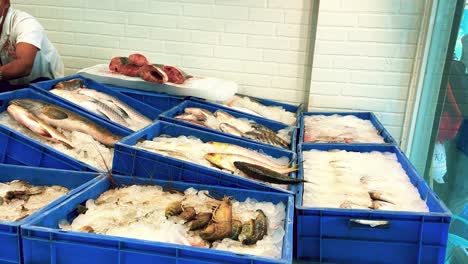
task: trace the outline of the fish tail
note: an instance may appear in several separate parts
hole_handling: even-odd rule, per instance
[[[283,170],[282,171],[283,174],[288,174],[292,172],[298,171],[299,169],[297,164],[293,166],[294,167],[287,168]]]

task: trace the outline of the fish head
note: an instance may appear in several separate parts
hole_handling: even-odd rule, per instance
[[[53,86],[54,89],[59,89],[71,91],[74,91],[81,88],[85,86],[84,84],[84,80],[78,79],[70,79],[72,80],[64,81],[60,82]]]
[[[10,104],[7,109],[7,112],[19,123],[38,135],[44,138],[58,143],[62,143],[64,145],[68,148],[73,148],[72,144],[67,138],[57,131],[52,127],[48,125],[43,122],[30,112],[21,106],[17,104]]]

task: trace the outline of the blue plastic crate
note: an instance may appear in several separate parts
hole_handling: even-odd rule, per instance
[[[172,137],[183,136],[193,136],[198,138],[205,142],[213,141],[222,142],[233,144],[259,151],[276,158],[286,157],[295,162],[296,154],[290,151],[259,144],[238,140],[234,138],[186,127],[162,121],[158,121],[145,129],[125,138],[116,144],[114,153],[113,170],[114,174],[128,175],[145,178],[163,177],[158,179],[165,180],[178,181],[203,184],[264,191],[278,191],[291,193],[295,193],[295,187],[291,185],[288,190],[281,189],[255,180],[242,177],[218,170],[193,163],[184,161],[142,149],[135,148],[134,145],[141,140],[151,140],[155,137],[161,135],[168,135]],[[289,175],[296,178],[295,171]]]
[[[156,120],[162,112],[161,110],[152,107],[142,102],[105,86],[93,80],[84,77],[80,75],[71,75],[63,78],[40,82],[34,83],[30,86],[42,92],[46,91],[47,95],[57,100],[71,105],[84,111],[89,113],[94,116],[107,122],[109,122],[123,129],[133,132],[130,128],[121,125],[110,120],[105,117],[93,112],[89,111],[83,107],[79,105],[65,99],[59,96],[49,92],[57,83],[73,79],[79,79],[83,80],[85,85],[89,88],[107,94],[116,98],[128,105],[143,115],[152,120]]]
[[[87,171],[98,171],[97,169],[60,152],[51,147],[45,145],[14,130],[0,124],[0,163],[38,167],[72,170]],[[120,136],[126,136],[130,134],[128,130],[124,130],[112,124],[95,117],[79,109],[41,93],[31,89],[23,89],[19,90],[0,94],[0,113],[5,111],[10,100],[23,98],[36,99],[68,109],[90,120],[101,126],[106,128],[113,133]]]
[[[22,235],[25,263],[86,263],[90,262],[97,263],[196,263],[227,263],[240,264],[292,263],[292,247],[294,204],[294,199],[292,195],[227,188],[176,182],[145,179],[114,175],[114,180],[118,185],[145,184],[154,184],[182,191],[191,187],[201,190],[207,190],[213,194],[230,196],[239,201],[243,201],[249,197],[261,201],[266,201],[276,203],[283,202],[286,206],[285,236],[283,240],[282,259],[274,259],[240,254],[224,251],[158,242],[146,241],[120,237],[65,231],[58,230],[58,224],[60,220],[65,219],[72,221],[76,216],[76,208],[78,204],[83,204],[89,199],[95,199],[110,188],[110,183],[108,179],[101,180],[50,211],[44,216],[33,221],[22,229]]]
[[[44,185],[59,185],[70,189],[70,192],[23,219],[15,222],[4,221],[0,221],[0,263],[21,263],[22,255],[20,233],[20,228],[24,225],[35,219],[56,205],[64,201],[73,195],[97,181],[98,174],[86,172],[77,172],[39,168],[34,168],[11,165],[0,164],[0,182],[7,182],[15,180],[23,180],[33,185],[43,186]]]
[[[192,107],[205,109],[213,113],[219,109],[219,107],[215,107],[211,105],[206,104],[192,101],[185,101],[180,104],[165,112],[160,115],[160,119],[169,122],[202,130],[207,131],[214,133],[236,138],[236,139],[245,140],[251,142],[264,144],[270,146],[277,147],[272,145],[271,145],[250,139],[237,136],[217,130],[206,127],[181,120],[174,118],[178,115],[184,113],[185,108]],[[269,128],[276,132],[279,130],[289,127],[287,125],[256,117],[255,116],[230,110],[222,110],[228,113],[237,118],[242,118],[254,121],[257,123]],[[293,127],[291,133],[291,143],[290,148],[294,153],[296,150],[297,128]]]
[[[298,106],[289,104],[281,103],[276,101],[265,99],[253,97],[250,97],[258,101],[260,103],[266,106],[278,106],[282,107],[287,111],[294,113],[295,113],[296,117],[299,117],[303,110],[301,105]],[[229,110],[234,111],[240,113],[246,114],[246,113],[226,106],[221,104],[210,102],[204,99],[194,97],[190,97],[190,100],[197,102],[200,102],[214,106],[224,110]],[[270,120],[273,122],[275,122],[283,124],[283,123],[276,121],[264,117],[260,117],[256,116],[259,118]],[[292,124],[288,124],[286,125],[290,125]]]
[[[146,91],[138,90],[116,86],[108,84],[104,85],[110,89],[111,89],[124,94],[146,104],[163,112],[168,110],[176,106],[186,99],[184,98],[186,97],[170,95],[162,93],[158,93]]]
[[[347,115],[352,115],[358,118],[366,120],[370,120],[371,122],[379,133],[384,139],[386,145],[387,144],[395,145],[397,144],[393,137],[390,134],[384,127],[375,115],[371,112],[303,112],[299,118],[299,137],[298,144],[330,144],[328,143],[320,143],[304,142],[304,135],[305,131],[304,126],[304,116],[323,115],[328,116],[335,115],[335,114],[344,116]],[[357,143],[363,145],[374,145],[377,143]],[[350,145],[345,143],[333,143],[339,145],[341,144],[346,145]],[[350,144],[356,144],[355,142]]]
[[[397,147],[388,145],[361,146],[355,145],[331,144],[329,145],[304,145],[300,146],[299,160],[302,160],[302,151],[316,149],[325,151],[335,149],[360,152],[378,151],[395,153],[400,163],[409,177],[411,182],[418,190],[430,209],[429,213],[385,211],[308,207],[302,207],[303,191],[303,184],[298,186],[296,197],[295,256],[301,261],[314,261],[322,263],[421,263],[443,263],[447,244],[448,230],[451,219],[451,213],[444,204],[417,173],[415,169],[409,161]],[[388,225],[377,227],[352,224],[356,219],[388,221]],[[303,168],[300,169],[298,178],[303,178]]]

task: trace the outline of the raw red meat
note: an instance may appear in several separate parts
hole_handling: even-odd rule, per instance
[[[147,59],[144,55],[140,54],[133,54],[129,56],[129,61],[130,63],[140,67],[145,65],[149,64],[148,60]]]
[[[139,74],[140,67],[131,64],[121,65],[118,72],[124,75],[132,77],[136,77],[140,75]]]
[[[179,69],[173,66],[166,65],[164,66],[163,67],[163,71],[167,74],[169,82],[177,84],[181,84],[184,83],[187,78],[185,76],[183,72]]]
[[[111,61],[109,65],[109,69],[114,72],[119,72],[120,67],[123,65],[129,64],[128,63],[128,58],[126,57],[114,57]]]
[[[153,65],[146,65],[142,67],[141,67],[139,72],[139,76],[144,80],[146,81],[155,83],[162,84],[168,81],[168,77],[164,71],[158,67],[157,67]]]

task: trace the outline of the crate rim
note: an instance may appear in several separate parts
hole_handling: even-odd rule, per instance
[[[397,145],[397,143],[393,136],[387,131],[385,127],[380,121],[374,113],[369,111],[341,111],[337,112],[317,111],[312,111],[310,112],[302,112],[298,118],[299,135],[298,144],[303,144],[326,145],[330,144],[339,145],[369,145],[367,146],[376,145]],[[329,116],[334,115],[339,115],[343,116],[352,115],[369,115],[370,119],[369,120],[377,131],[381,134],[385,132],[388,134],[387,137],[390,142],[378,143],[321,143],[307,142],[303,142],[305,130],[304,119],[305,116],[313,116],[315,115],[325,115]],[[379,126],[382,128],[378,131],[377,128],[372,121],[372,120]]]

